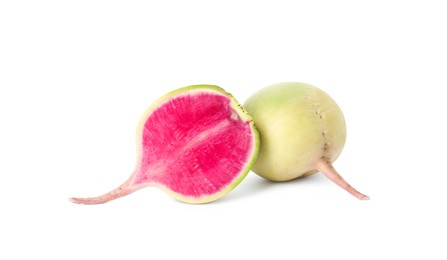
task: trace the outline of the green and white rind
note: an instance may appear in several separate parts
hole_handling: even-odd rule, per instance
[[[254,124],[252,117],[245,111],[240,103],[229,93],[220,87],[213,85],[207,85],[193,85],[177,89],[168,93],[161,97],[149,106],[143,114],[139,122],[136,135],[137,151],[137,164],[136,169],[138,169],[138,165],[141,160],[142,148],[142,129],[149,116],[160,106],[174,97],[184,94],[190,95],[196,93],[205,93],[203,92],[217,93],[225,96],[229,98],[231,102],[231,106],[241,118],[242,120],[250,122],[250,127],[253,134],[253,144],[250,159],[245,166],[229,185],[225,186],[218,192],[211,195],[206,195],[197,198],[193,197],[184,196],[171,190],[163,185],[155,183],[153,185],[163,190],[171,196],[176,199],[183,202],[197,204],[210,202],[218,199],[225,195],[235,188],[246,176],[252,167],[257,157],[259,149],[259,134]],[[134,174],[131,175],[130,179],[133,179]]]

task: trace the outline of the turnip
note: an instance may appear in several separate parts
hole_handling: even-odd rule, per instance
[[[333,163],[341,153],[346,140],[346,128],[345,121],[342,111],[333,99],[323,91],[316,87],[308,84],[291,82],[276,84],[262,89],[255,93],[245,102],[244,107],[253,118],[260,135],[260,148],[258,157],[252,169],[257,174],[271,181],[286,181],[320,172],[332,181],[359,199],[366,200],[370,198],[361,193],[347,183],[333,167]]]

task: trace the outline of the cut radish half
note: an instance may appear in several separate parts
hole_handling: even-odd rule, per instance
[[[149,186],[156,186],[164,190],[173,197],[178,200],[189,203],[206,203],[220,198],[237,186],[248,173],[257,155],[259,143],[259,137],[252,119],[232,95],[226,92],[220,87],[209,85],[195,85],[176,90],[165,95],[152,104],[143,115],[137,129],[137,161],[135,169],[128,180],[114,190],[99,197],[85,198],[70,198],[72,202],[82,204],[100,204],[127,195],[139,189]]]

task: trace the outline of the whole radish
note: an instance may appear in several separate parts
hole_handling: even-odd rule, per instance
[[[344,180],[335,169],[332,164],[339,156],[344,146],[346,139],[346,128],[345,121],[342,111],[333,99],[323,91],[316,87],[305,83],[289,82],[272,85],[260,90],[254,94],[245,102],[244,107],[253,118],[260,135],[260,150],[252,171],[265,178],[274,181],[285,181],[320,172],[344,189],[359,199],[366,200],[370,198],[359,192]]]

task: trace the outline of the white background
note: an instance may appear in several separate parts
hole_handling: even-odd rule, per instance
[[[446,101],[441,91],[447,86],[447,8],[439,1],[189,1],[1,1],[0,9],[0,259],[331,259],[446,259],[446,146]],[[122,183],[130,174],[135,162],[135,129],[140,116],[149,104],[168,91],[192,84],[206,83],[220,85],[242,102],[258,89],[281,81],[302,81],[318,86],[330,94],[344,111],[348,127],[348,139],[344,151],[335,165],[350,183],[371,197],[371,201],[359,201],[320,175],[284,183],[270,183],[252,173],[232,192],[222,199],[210,204],[191,205],[178,202],[156,188],[148,188],[107,204],[92,206],[76,205],[68,202],[67,197],[100,195]]]

